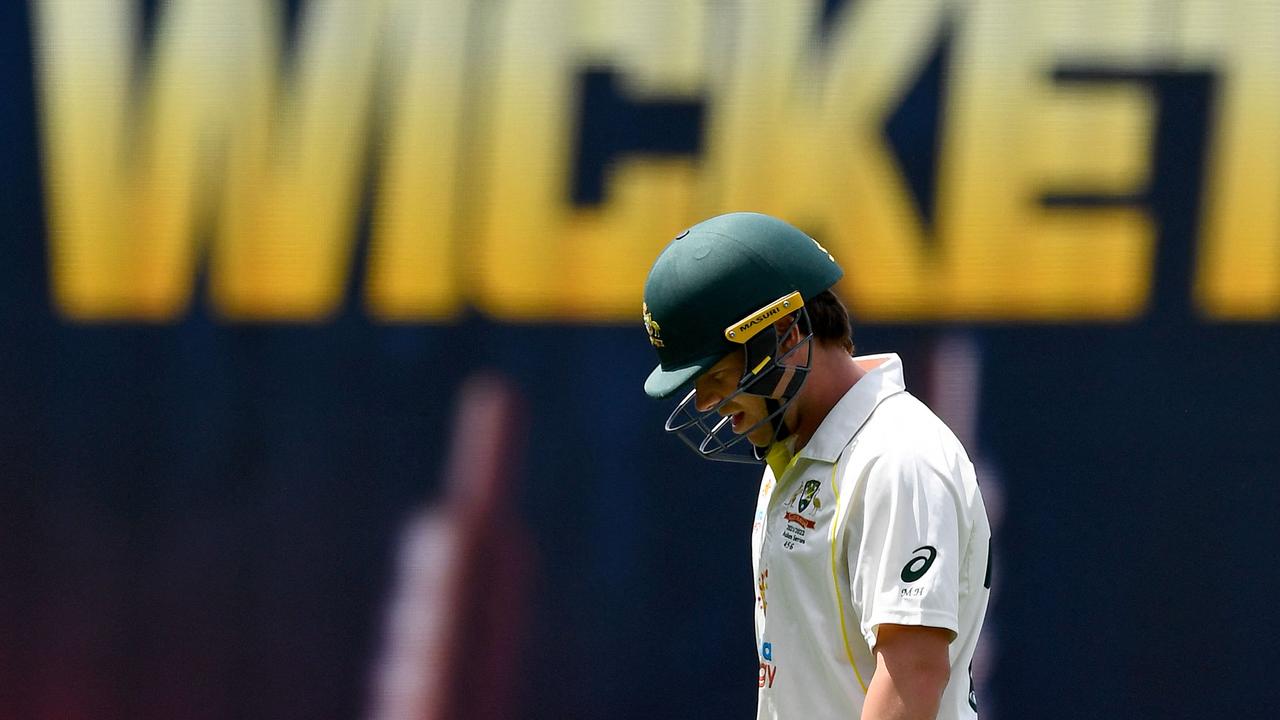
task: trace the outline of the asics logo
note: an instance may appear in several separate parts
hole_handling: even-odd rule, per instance
[[[913,553],[923,553],[913,557],[903,568],[900,576],[903,582],[910,583],[917,581],[929,570],[937,555],[936,547],[926,545],[915,549]]]

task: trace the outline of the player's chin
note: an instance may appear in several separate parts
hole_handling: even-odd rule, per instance
[[[761,448],[766,448],[773,442],[773,432],[772,428],[766,425],[755,429],[751,432],[747,434],[747,439],[755,446]]]

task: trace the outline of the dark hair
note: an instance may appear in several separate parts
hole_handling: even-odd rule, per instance
[[[825,290],[805,302],[813,334],[816,339],[822,343],[839,345],[851,354],[855,351],[852,336],[852,329],[848,310],[839,298],[830,290]]]

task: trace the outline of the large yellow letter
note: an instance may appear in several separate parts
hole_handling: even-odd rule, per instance
[[[1150,287],[1154,231],[1146,211],[1137,207],[1053,208],[1040,205],[1042,195],[1057,192],[1121,196],[1143,191],[1150,166],[1149,147],[1154,105],[1147,89],[1134,85],[1053,86],[1052,71],[1067,59],[1104,57],[1132,68],[1147,52],[1144,30],[1157,20],[1150,8],[1103,2],[1076,3],[1056,13],[1020,0],[983,0],[971,3],[962,20],[953,58],[948,117],[940,175],[939,222],[946,273],[946,302],[938,308],[940,316],[972,319],[1117,320],[1135,317],[1145,309]]]
[[[1213,151],[1206,190],[1204,233],[1195,288],[1199,308],[1210,316],[1236,320],[1269,320],[1280,317],[1280,82],[1280,47],[1275,43],[1280,34],[1280,14],[1273,3],[1252,1],[1229,3],[1198,3],[1201,20],[1215,20],[1187,28],[1192,37],[1205,33],[1204,28],[1218,28],[1221,34],[1209,40],[1221,49],[1223,69],[1219,110],[1214,128]]]
[[[280,77],[281,23],[271,4],[250,0],[173,0],[162,7],[150,63],[138,63],[131,52],[137,38],[132,4],[105,0],[38,0],[36,30],[50,217],[53,285],[56,305],[67,316],[81,320],[120,319],[168,320],[183,311],[189,302],[197,253],[195,238],[213,229],[217,241],[211,253],[211,286],[217,306],[230,318],[316,320],[336,307],[345,289],[353,225],[364,160],[382,2],[316,0],[306,6],[295,72],[287,82]],[[216,224],[200,222],[217,212]],[[129,90],[136,78],[141,91]]]
[[[607,173],[604,202],[585,208],[574,207],[572,200],[580,71],[601,66],[614,70],[629,98],[639,102],[657,96],[693,99],[699,86],[705,11],[700,2],[578,4],[540,0],[517,0],[497,6],[495,50],[483,125],[489,131],[478,164],[482,171],[482,210],[459,240],[476,250],[470,256],[481,270],[475,287],[478,306],[493,314],[507,319],[638,320],[643,281],[656,252],[693,216],[696,199],[691,157],[619,157]]]
[[[160,19],[153,61],[144,76],[148,90],[133,96],[129,87],[138,73],[133,55],[137,35],[129,5],[109,0],[42,0],[34,4],[49,224],[52,285],[56,308],[77,320],[122,319],[168,320],[184,310],[190,297],[195,250],[193,228],[210,195],[201,188],[213,180],[208,145],[216,139],[236,98],[233,82],[240,56],[234,45],[234,16],[213,10],[215,3],[173,1]]]
[[[464,122],[475,123],[479,109],[463,80],[467,71],[467,24],[477,3],[393,1],[385,41],[387,91],[380,170],[366,287],[367,304],[373,316],[398,321],[440,320],[454,315],[460,304],[460,257],[455,240],[455,218],[472,195],[459,185],[471,174],[464,169]]]

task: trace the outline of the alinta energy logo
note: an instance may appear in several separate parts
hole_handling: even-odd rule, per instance
[[[770,642],[762,642],[760,653],[762,660],[759,664],[758,687],[763,688],[772,688],[776,679],[777,667],[773,662],[773,644]]]

